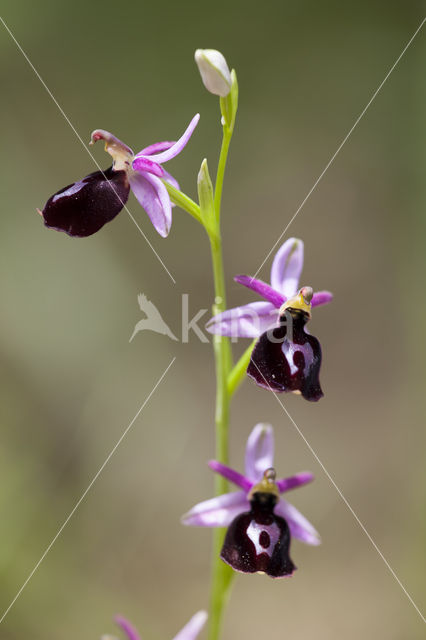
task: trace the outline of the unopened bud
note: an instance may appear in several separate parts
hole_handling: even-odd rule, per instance
[[[232,83],[231,74],[224,56],[219,51],[212,49],[197,49],[195,53],[195,60],[199,69],[203,82],[208,91],[216,95],[223,97],[227,96],[230,92]]]

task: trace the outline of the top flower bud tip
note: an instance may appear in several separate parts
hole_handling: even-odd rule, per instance
[[[195,60],[201,75],[202,80],[207,90],[212,93],[221,97],[225,97],[230,93],[232,82],[231,74],[225,58],[219,51],[212,49],[197,49],[195,52]]]

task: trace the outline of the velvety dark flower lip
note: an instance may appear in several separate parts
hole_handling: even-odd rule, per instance
[[[207,612],[202,610],[197,612],[190,620],[183,629],[180,630],[173,640],[195,640],[198,636],[205,624],[207,619]],[[125,618],[121,616],[116,616],[115,621],[125,634],[128,640],[141,640],[139,634],[130,622]],[[106,636],[105,635],[102,640],[113,640]]]
[[[232,565],[236,570],[245,572],[262,571],[271,575],[275,572],[290,575],[292,569],[287,561],[290,536],[298,539],[307,544],[314,545],[320,544],[320,537],[316,530],[296,508],[283,498],[281,494],[306,484],[314,480],[311,472],[302,472],[290,477],[273,480],[272,493],[276,498],[271,515],[270,510],[265,521],[260,518],[260,524],[253,523],[249,531],[250,543],[244,535],[252,520],[260,517],[257,493],[261,493],[258,485],[262,483],[266,471],[274,467],[274,435],[272,426],[262,423],[255,426],[250,435],[247,442],[245,460],[245,473],[243,474],[215,460],[209,461],[209,467],[237,486],[240,490],[218,496],[195,505],[189,512],[182,517],[182,523],[189,526],[214,527],[229,527],[229,535],[224,560]],[[281,547],[272,564],[260,553],[253,555],[253,546],[267,542],[266,536],[262,534],[262,525],[273,527],[266,531],[271,542],[281,540]],[[250,558],[244,562],[244,550],[251,550]],[[272,553],[267,554],[270,560],[276,547],[266,546]]]
[[[286,301],[297,294],[304,257],[304,244],[302,240],[295,238],[291,238],[284,242],[274,258],[271,270],[271,285],[246,275],[236,275],[235,280],[244,286],[254,291],[262,297],[263,301],[255,302],[229,309],[211,318],[205,327],[210,333],[234,337],[255,338],[260,336],[269,329],[276,327],[279,321],[279,310]],[[313,295],[311,303],[313,307],[329,303],[333,297],[329,291],[317,291]]]
[[[73,237],[86,237],[95,233],[107,223],[115,218],[122,209],[128,199],[130,188],[129,182],[125,171],[116,171],[111,167],[103,172],[97,171],[89,175],[83,179],[64,188],[49,198],[43,210],[38,212],[43,216],[45,226],[49,228],[64,232]]]
[[[179,183],[160,165],[180,153],[188,142],[199,120],[199,114],[196,114],[180,139],[176,142],[161,142],[152,144],[135,155],[132,149],[108,131],[97,129],[91,134],[91,144],[101,140],[105,141],[105,150],[113,157],[113,165],[105,171],[97,171],[74,183],[60,190],[49,199],[42,211],[38,210],[48,228],[64,232],[73,237],[86,237],[92,235],[113,219],[125,207],[131,189],[157,231],[163,237],[167,236],[170,230],[172,221],[172,205],[164,181],[179,189]]]
[[[318,339],[305,331],[305,325],[310,316],[312,289],[304,286],[300,291],[298,295],[286,301],[280,311],[280,317],[278,326],[265,332],[257,341],[252,352],[247,374],[255,381],[257,385],[276,393],[289,392],[300,393],[307,401],[318,401],[323,395],[319,380],[319,373],[322,359],[321,348]]]
[[[250,510],[237,516],[230,525],[226,533],[220,557],[235,570],[245,573],[264,573],[271,577],[276,578],[291,576],[296,568],[289,555],[291,538],[289,527],[285,519],[274,513],[279,494],[275,481],[275,471],[272,467],[266,470],[260,483],[253,487],[249,495],[250,503]]]

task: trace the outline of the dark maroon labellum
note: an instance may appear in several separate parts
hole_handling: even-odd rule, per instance
[[[128,199],[130,187],[125,170],[116,171],[111,167],[103,172],[99,171],[92,173],[81,180],[65,187],[49,198],[42,212],[45,224],[49,228],[64,232],[73,237],[85,237],[94,234],[106,223],[110,221],[121,211]]]
[[[274,514],[276,499],[275,495],[269,493],[255,492],[250,502],[251,510],[236,517],[229,527],[225,539],[221,554],[221,558],[235,570],[246,573],[263,572],[272,577],[277,578],[291,575],[296,568],[289,556],[290,538],[290,532],[287,522],[281,517]]]
[[[311,401],[318,401],[323,395],[319,380],[319,372],[321,364],[321,347],[319,341],[312,335],[306,333],[304,328],[309,316],[302,311],[292,310],[281,316],[279,326],[262,334],[253,350],[247,373],[261,387],[277,392],[300,392],[305,399]]]

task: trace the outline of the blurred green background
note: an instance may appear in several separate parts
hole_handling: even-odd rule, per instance
[[[185,346],[148,331],[128,340],[140,316],[136,295],[142,291],[155,302],[175,333],[180,333],[181,293],[190,293],[190,312],[212,305],[212,282],[207,240],[192,218],[176,208],[170,238],[160,239],[132,195],[129,208],[177,281],[175,287],[125,212],[95,236],[79,241],[45,229],[36,211],[53,192],[96,169],[94,164],[5,30],[0,28],[1,76],[1,291],[0,610],[5,610],[174,355],[176,362],[1,625],[0,637],[5,640],[93,640],[114,631],[113,614],[129,616],[146,640],[170,639],[195,611],[207,606],[211,531],[182,528],[178,517],[195,503],[212,496],[213,478],[205,463],[213,454],[214,374],[211,347],[194,338]],[[425,2],[223,2],[34,2],[4,0],[2,16],[83,139],[95,128],[107,128],[137,150],[157,140],[177,138],[198,110],[202,119],[186,151],[168,166],[185,190],[195,198],[197,169],[205,155],[213,172],[220,143],[218,103],[202,86],[192,55],[196,47],[218,47],[237,71],[240,85],[240,110],[225,183],[223,225],[230,304],[234,306],[255,298],[231,281],[234,273],[254,273],[423,18]],[[426,32],[422,30],[286,234],[304,238],[306,256],[303,283],[334,291],[334,303],[315,312],[310,330],[321,339],[324,353],[322,376],[325,398],[315,406],[292,396],[281,399],[420,609],[424,606],[425,471],[424,458],[426,224],[425,64]],[[274,581],[258,576],[238,576],[225,623],[224,638],[413,639],[424,637],[423,622],[272,395],[247,381],[236,397],[232,412],[232,465],[242,468],[244,442],[256,421],[269,421],[276,429],[276,465],[280,476],[310,468],[317,482],[289,497],[320,531],[324,543],[316,549],[294,542],[292,556],[299,569],[293,580]],[[104,169],[110,164],[100,145],[93,152]],[[260,275],[269,278],[270,259]]]

